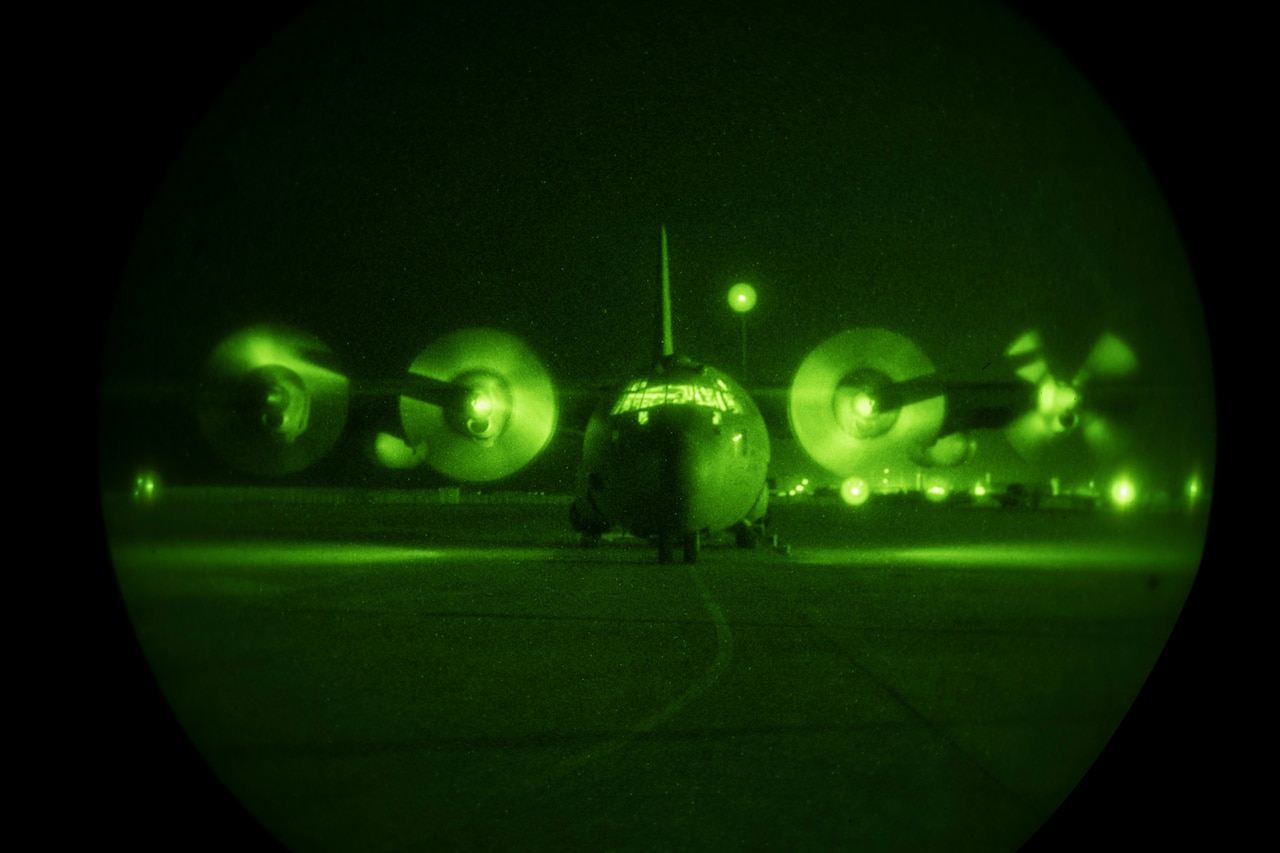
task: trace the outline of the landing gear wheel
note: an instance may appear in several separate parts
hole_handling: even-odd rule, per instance
[[[758,544],[763,534],[763,528],[752,524],[746,521],[741,521],[733,529],[736,547],[747,549],[754,549]]]

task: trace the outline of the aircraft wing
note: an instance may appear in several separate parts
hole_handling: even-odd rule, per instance
[[[1115,454],[1124,444],[1124,432],[1115,426],[1116,415],[1135,397],[1136,356],[1124,342],[1112,334],[1101,335],[1083,364],[1067,380],[1053,373],[1038,332],[1023,334],[1006,350],[1005,378],[988,381],[967,381],[937,372],[923,350],[907,337],[885,329],[851,329],[828,338],[812,350],[797,370],[789,387],[750,388],[774,436],[792,435],[810,458],[835,475],[844,477],[868,468],[908,459],[922,467],[948,467],[963,464],[975,451],[975,430],[1002,430],[1017,453],[1033,461],[1050,444],[1078,430],[1096,454]]]
[[[556,432],[580,437],[599,402],[620,389],[601,386],[556,388],[537,354],[514,335],[491,329],[462,329],[429,343],[402,376],[377,380],[348,378],[330,347],[312,335],[285,327],[261,325],[239,331],[214,348],[195,391],[182,397],[194,406],[200,432],[221,457],[241,471],[272,476],[300,472],[330,452],[343,431],[353,398],[380,397],[397,402],[400,424],[376,435],[375,457],[391,469],[426,465],[459,482],[490,482],[517,472],[544,451]],[[938,372],[919,346],[903,335],[883,329],[850,329],[819,343],[802,362],[788,387],[749,388],[773,437],[791,436],[812,460],[841,478],[890,457],[930,467],[962,464],[973,452],[972,430],[1003,429],[1014,449],[1030,459],[1053,441],[1078,430],[1098,452],[1114,451],[1121,441],[1110,416],[1132,390],[1129,380],[1137,365],[1136,357],[1120,339],[1104,334],[1071,379],[1059,378],[1051,369],[1037,333],[1023,335],[1008,349],[1007,380],[977,382],[952,379]],[[151,396],[165,396],[167,389],[151,389]]]

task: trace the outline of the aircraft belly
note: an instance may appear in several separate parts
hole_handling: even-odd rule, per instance
[[[696,409],[676,410],[641,424],[624,421],[603,429],[589,430],[584,455],[583,491],[580,500],[598,511],[603,522],[641,536],[723,530],[743,519],[755,504],[763,487],[767,465],[767,435],[756,436],[756,454],[744,454],[740,430],[719,428]]]

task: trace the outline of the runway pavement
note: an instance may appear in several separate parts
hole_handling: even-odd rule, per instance
[[[148,663],[182,727],[237,800],[280,841],[294,849],[733,849],[1014,850],[1035,832],[1079,781],[1122,719],[1160,652],[1195,577],[1203,520],[1181,517],[1002,511],[906,504],[859,511],[813,500],[776,507],[775,526],[791,553],[711,543],[696,566],[659,566],[649,545],[624,537],[582,550],[570,538],[563,502],[426,505],[349,493],[330,500],[185,498],[138,506],[110,496],[103,503],[122,596]]]

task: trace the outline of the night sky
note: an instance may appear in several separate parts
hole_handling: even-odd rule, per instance
[[[591,387],[643,366],[651,351],[659,224],[670,233],[677,349],[760,385],[784,387],[808,351],[832,334],[856,326],[888,328],[914,338],[940,372],[967,381],[1012,380],[1000,354],[1022,331],[1040,329],[1059,375],[1072,375],[1100,333],[1110,330],[1130,343],[1142,363],[1135,428],[1155,467],[1181,467],[1209,458],[1212,412],[1207,342],[1191,271],[1157,184],[1119,122],[1068,61],[1009,9],[988,4],[920,3],[757,4],[747,13],[729,4],[596,4],[589,12],[468,3],[463,11],[386,2],[355,11],[324,4],[303,14],[253,58],[200,121],[150,207],[128,265],[108,344],[106,382],[188,385],[217,341],[252,322],[297,325],[329,342],[354,378],[396,377],[426,343],[455,328],[488,324],[520,335],[538,352],[561,387]],[[760,301],[748,319],[748,370],[741,371],[738,322],[724,299],[737,280],[754,284]],[[1001,435],[979,437],[974,470],[1003,466],[1011,458]],[[393,405],[353,422],[351,443],[367,443],[369,430],[396,428]],[[1078,441],[1061,459],[1073,467],[1088,456]],[[368,461],[340,446],[347,465]]]

